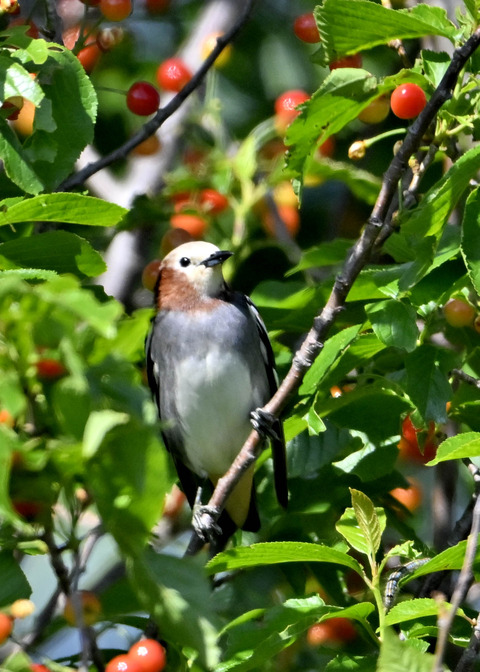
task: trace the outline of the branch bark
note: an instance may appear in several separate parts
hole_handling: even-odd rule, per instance
[[[470,37],[462,46],[454,51],[451,62],[441,82],[422,112],[411,126],[400,149],[394,157],[384,176],[378,198],[362,233],[354,245],[344,264],[343,268],[336,280],[326,305],[316,317],[311,328],[301,346],[295,355],[290,369],[276,393],[263,409],[277,418],[298,389],[304,376],[323,347],[326,338],[337,316],[343,309],[348,294],[360,272],[368,264],[378,236],[389,223],[388,216],[390,205],[395,196],[398,184],[408,167],[408,159],[419,147],[425,134],[441,106],[451,97],[459,75],[468,60],[480,44],[480,27]],[[208,505],[209,509],[216,512],[222,511],[229,496],[243,473],[257,458],[261,452],[261,436],[253,429],[246,442],[228,471],[219,481]],[[192,551],[198,547],[198,543],[194,544],[195,533],[191,541]],[[214,513],[212,522],[216,522],[219,514]]]

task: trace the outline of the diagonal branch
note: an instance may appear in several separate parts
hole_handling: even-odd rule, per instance
[[[225,48],[237,35],[250,16],[255,0],[247,0],[240,16],[233,26],[217,39],[217,44],[187,84],[162,108],[122,145],[98,160],[87,165],[82,169],[62,182],[56,190],[61,191],[67,191],[83,184],[85,180],[104,168],[126,157],[132,150],[157,131],[167,119],[173,115],[181,106],[186,99],[201,85],[205,77],[217,58]]]
[[[385,173],[380,192],[369,219],[345,261],[342,271],[337,277],[326,305],[315,318],[312,326],[301,346],[295,355],[290,369],[278,390],[269,402],[262,409],[277,419],[298,388],[304,376],[323,347],[325,339],[337,316],[343,309],[348,294],[360,272],[369,262],[373,248],[381,232],[388,223],[389,207],[396,193],[397,186],[408,166],[409,157],[419,148],[423,137],[441,106],[451,97],[458,78],[467,61],[480,44],[480,28],[461,46],[454,51],[451,62],[442,80],[424,109],[411,126],[399,150]],[[260,435],[253,429],[242,449],[226,474],[220,479],[208,505],[213,514],[204,514],[216,521],[234,487],[244,472],[258,458],[262,448]],[[191,554],[197,551],[199,544],[194,542],[196,536],[194,533],[188,553]]]

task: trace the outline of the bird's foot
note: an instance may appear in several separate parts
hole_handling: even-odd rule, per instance
[[[197,502],[193,507],[192,518],[192,525],[197,536],[205,543],[211,541],[222,534],[222,530],[216,521],[220,514],[220,510],[215,507],[208,506]]]
[[[250,415],[251,422],[253,427],[262,438],[267,437],[274,440],[279,440],[279,436],[273,426],[276,421],[276,417],[271,413],[259,408],[251,412]]]

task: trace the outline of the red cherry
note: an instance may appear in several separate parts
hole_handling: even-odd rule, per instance
[[[105,672],[142,672],[142,668],[140,663],[132,657],[127,654],[121,654],[116,656],[108,662],[105,668]]]
[[[171,216],[170,221],[171,228],[178,228],[186,231],[195,238],[201,238],[207,227],[207,221],[199,215],[187,213],[179,213]]]
[[[285,227],[292,237],[296,236],[300,227],[300,217],[298,207],[286,204],[279,204],[277,207],[278,215],[284,224]],[[272,236],[276,236],[276,223],[274,214],[268,209],[264,219],[264,229]]]
[[[25,500],[13,500],[12,505],[17,514],[22,517],[29,522],[34,522],[42,511],[44,510],[44,505],[40,502],[31,501]]]
[[[37,361],[36,365],[37,373],[38,377],[42,380],[46,381],[51,380],[55,380],[63,376],[68,372],[63,363],[55,359],[51,358],[45,358]]]
[[[288,126],[298,115],[300,111],[296,109],[298,105],[308,100],[310,97],[304,90],[289,90],[280,95],[275,101],[274,107],[276,115],[275,124],[277,130],[280,134],[284,132]]]
[[[307,43],[318,43],[320,40],[320,36],[313,12],[299,15],[295,20],[293,26],[294,33],[298,38]]]
[[[0,644],[6,641],[10,635],[12,631],[13,627],[13,619],[5,613],[0,612]]]
[[[227,197],[215,190],[207,188],[201,191],[200,196],[200,206],[207,212],[215,215],[221,213],[229,207],[229,202]]]
[[[135,114],[141,116],[147,116],[152,114],[157,111],[160,103],[160,96],[156,88],[147,82],[143,81],[137,81],[128,89],[126,101],[128,109]]]
[[[422,88],[416,84],[412,83],[406,83],[397,87],[393,92],[391,96],[390,105],[393,113],[400,119],[411,119],[416,117],[424,108],[427,102],[425,94]]]
[[[307,641],[311,646],[330,645],[337,645],[351,641],[356,638],[357,633],[352,623],[349,619],[342,617],[335,617],[316,624],[310,627],[307,633]]]
[[[141,665],[142,672],[160,672],[164,669],[166,662],[166,653],[164,648],[158,641],[151,639],[143,639],[132,646],[129,651],[128,655]]]
[[[178,92],[189,82],[192,77],[190,70],[180,58],[174,57],[162,62],[157,70],[156,76],[159,86],[167,91]]]
[[[132,4],[131,0],[100,0],[100,11],[107,20],[118,22],[116,21],[122,21],[130,15],[132,10]]]
[[[471,326],[475,319],[476,313],[475,308],[470,304],[464,300],[455,298],[451,298],[443,307],[443,312],[446,320],[449,325],[458,328],[460,327]]]
[[[402,435],[398,445],[400,458],[407,461],[413,461],[421,464],[425,464],[435,457],[437,449],[437,443],[435,437],[436,427],[433,421],[429,421],[427,436],[423,448],[423,455],[419,448],[418,435],[422,430],[421,428],[416,428],[413,424],[409,414],[402,421]]]
[[[13,121],[17,119],[22,108],[24,104],[24,100],[22,96],[12,96],[6,100],[1,107],[1,109],[6,110],[11,110],[10,114],[7,117],[8,120]]]
[[[362,58],[361,54],[357,53],[357,54],[346,56],[337,60],[333,61],[329,64],[329,68],[332,72],[334,69],[349,68],[360,68],[362,65]]]
[[[46,666],[42,664],[36,663],[31,663],[30,668],[33,672],[50,672],[49,668]]]
[[[78,52],[77,57],[84,69],[87,74],[91,73],[98,62],[101,56],[101,51],[96,43],[87,46],[82,49]]]

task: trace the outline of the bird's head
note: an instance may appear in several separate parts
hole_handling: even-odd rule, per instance
[[[183,244],[174,249],[163,259],[160,269],[160,277],[158,303],[160,308],[166,307],[165,302],[168,296],[168,305],[177,298],[180,301],[191,304],[195,301],[218,298],[225,286],[221,265],[231,256],[231,252],[221,250],[213,244],[201,241],[196,241]]]

